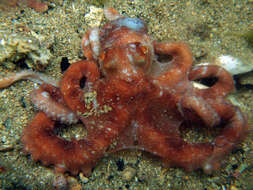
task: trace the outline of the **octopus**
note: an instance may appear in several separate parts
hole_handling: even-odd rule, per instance
[[[234,84],[232,76],[223,68],[215,65],[200,65],[192,66],[193,58],[187,45],[180,42],[158,42],[148,35],[146,26],[143,20],[121,16],[117,11],[111,8],[106,8],[104,14],[110,21],[100,28],[93,28],[87,31],[83,37],[81,44],[85,59],[71,64],[69,68],[65,71],[60,81],[55,81],[41,74],[30,71],[23,71],[4,78],[0,80],[0,88],[4,88],[21,79],[30,79],[41,83],[40,87],[31,92],[31,101],[40,110],[37,114],[23,131],[22,140],[25,152],[31,154],[33,160],[41,161],[44,166],[53,165],[57,172],[63,172],[67,171],[74,175],[81,171],[87,176],[91,175],[91,170],[101,158],[109,153],[125,149],[136,149],[148,152],[160,158],[166,167],[181,167],[188,171],[201,169],[206,173],[210,173],[220,168],[222,160],[247,136],[249,126],[246,116],[225,97],[234,90]],[[73,124],[82,121],[87,131],[87,136],[82,139],[67,140],[59,137],[54,129],[62,126],[56,123]],[[183,137],[184,128],[198,128],[216,132],[212,139],[208,138],[202,142],[192,142]],[[215,84],[204,88],[196,88],[193,82],[204,78],[216,78]]]

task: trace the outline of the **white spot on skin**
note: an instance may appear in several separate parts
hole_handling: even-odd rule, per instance
[[[84,44],[84,46],[88,46],[89,42],[89,40],[85,39]]]
[[[133,120],[131,123],[131,124],[133,127],[132,133],[134,141],[137,141],[138,140],[137,135],[137,131],[139,127],[139,123],[137,121]]]
[[[127,55],[127,56],[130,62],[133,63],[133,59],[132,55],[128,54]]]
[[[100,129],[103,129],[105,127],[102,125],[98,125],[99,130]]]
[[[91,30],[89,37],[90,42],[92,47],[92,50],[94,54],[94,57],[96,60],[99,54],[100,48],[99,35],[99,31],[96,27],[96,29]]]
[[[128,69],[123,69],[122,72],[128,76],[131,76],[131,73],[128,72]]]
[[[95,42],[99,41],[99,31],[96,27],[96,29],[91,30],[89,38],[91,42]]]
[[[69,113],[67,117],[67,120],[73,121],[74,115],[73,113]]]
[[[66,168],[65,164],[57,164],[56,167],[64,169],[66,169]]]
[[[205,172],[206,171],[211,171],[212,169],[212,165],[208,163],[206,164],[205,164],[203,168]]]
[[[137,74],[137,73],[136,69],[133,69],[133,73],[136,74]]]
[[[84,158],[88,160],[89,158],[89,156],[85,153],[87,152],[83,153]]]
[[[44,91],[40,94],[45,98],[49,98],[49,93],[45,91]]]
[[[130,47],[135,49],[136,47],[136,45],[135,44],[131,44],[129,45]]]
[[[202,75],[204,75],[205,76],[207,72],[207,67],[205,67],[207,66],[203,67],[201,74]]]
[[[216,76],[220,76],[222,71],[224,70],[222,69],[224,68],[220,67],[217,72],[216,75]]]

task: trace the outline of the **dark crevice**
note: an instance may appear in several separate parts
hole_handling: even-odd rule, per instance
[[[158,61],[161,63],[168,63],[168,62],[172,61],[173,57],[172,55],[164,54],[156,54],[157,58],[157,62]]]
[[[82,88],[82,90],[85,86],[87,78],[84,76],[83,76],[80,81],[80,88]]]
[[[214,85],[215,85],[215,84],[218,80],[218,78],[216,77],[206,77],[208,78],[203,78],[196,80],[195,81],[204,85],[210,87]]]
[[[63,73],[67,70],[70,65],[69,61],[67,57],[62,57],[62,58],[60,65],[62,74]]]

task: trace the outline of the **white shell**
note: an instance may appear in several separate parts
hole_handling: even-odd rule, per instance
[[[218,65],[222,67],[232,74],[233,75],[235,75],[245,73],[250,71],[253,70],[253,63],[245,63],[243,62],[239,59],[230,55],[221,55],[215,59],[214,63],[200,63],[200,65],[206,65],[211,64]]]

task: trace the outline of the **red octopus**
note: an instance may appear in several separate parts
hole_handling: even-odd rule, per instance
[[[57,172],[68,171],[75,175],[81,170],[87,177],[100,158],[112,150],[108,150],[113,143],[117,142],[114,152],[121,149],[135,148],[149,152],[160,157],[167,166],[177,166],[189,170],[202,168],[207,174],[219,168],[222,159],[239,143],[244,139],[248,131],[248,123],[244,114],[235,106],[225,99],[226,95],[234,90],[233,80],[230,74],[222,68],[214,65],[198,66],[192,67],[192,56],[187,46],[182,43],[168,43],[154,41],[147,33],[147,29],[143,21],[139,19],[120,16],[114,9],[105,9],[105,16],[111,20],[100,29],[94,28],[88,31],[83,37],[82,46],[86,60],[78,61],[70,66],[59,83],[51,82],[40,75],[32,72],[25,72],[0,80],[0,87],[4,87],[19,79],[29,78],[48,82],[41,85],[39,89],[32,91],[32,102],[41,110],[24,130],[22,140],[26,152],[31,154],[34,160],[40,160],[45,165],[53,164]],[[55,120],[59,120],[63,123],[76,123],[80,119],[87,129],[87,135],[86,139],[68,141],[57,136],[54,132]],[[210,142],[192,143],[183,139],[181,127],[201,127],[210,130],[220,129],[216,137]],[[209,77],[217,78],[217,82],[209,88],[201,89],[193,87],[193,80]]]

